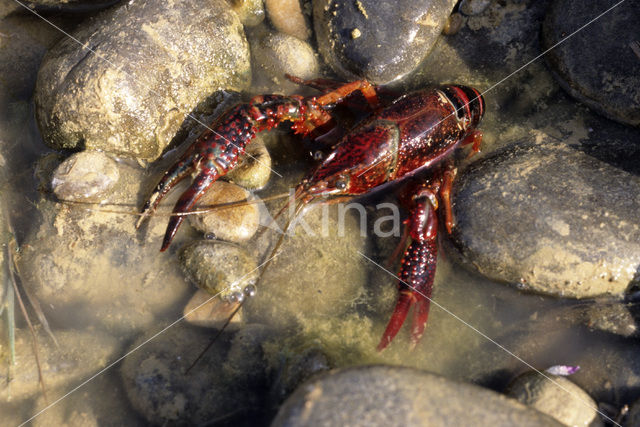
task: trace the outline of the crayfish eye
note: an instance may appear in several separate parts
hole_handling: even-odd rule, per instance
[[[338,190],[343,190],[346,188],[347,184],[346,180],[342,179],[340,179],[336,181],[335,186]]]

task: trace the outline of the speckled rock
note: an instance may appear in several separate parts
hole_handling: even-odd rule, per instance
[[[310,79],[318,76],[319,66],[314,50],[308,43],[293,36],[279,33],[264,36],[252,51],[253,58],[255,62],[254,66],[261,71],[259,77],[263,79],[267,79],[272,83],[276,83],[284,91],[294,91],[298,86],[294,83],[289,81],[284,77],[286,73],[305,79]]]
[[[340,2],[333,0],[313,0],[314,25],[319,49],[326,62],[332,67],[334,71],[346,79],[365,78],[377,84],[383,84],[400,78],[413,70],[426,56],[438,38],[457,0],[430,0],[390,2],[381,2],[373,0],[363,0],[355,2]]]
[[[406,368],[382,366],[368,366],[335,371],[312,380],[302,385],[281,407],[272,427],[295,426],[347,425],[354,426],[389,425],[422,426],[476,425],[480,419],[484,425],[553,426],[561,425],[551,418],[492,391],[474,385],[456,382],[425,372]]]
[[[86,148],[127,155],[146,160],[156,159],[173,137],[188,113],[203,99],[218,89],[240,90],[248,86],[251,79],[248,45],[239,19],[223,0],[210,0],[205,3],[193,0],[179,2],[155,1],[124,3],[79,26],[71,35],[92,49],[95,53],[88,52],[70,38],[64,38],[45,55],[39,74],[35,95],[37,119],[45,141],[53,148]]]
[[[188,216],[190,223],[193,227],[206,234],[210,234],[221,240],[236,242],[246,241],[254,235],[258,228],[260,216],[259,205],[255,203],[242,206],[236,206],[197,215]],[[216,181],[199,201],[199,205],[204,207],[224,204],[233,202],[253,200],[251,194],[243,188],[237,185],[221,181]]]
[[[565,377],[548,374],[546,378],[536,372],[529,372],[516,378],[510,386],[508,396],[513,398],[524,404],[529,406],[556,419],[561,423],[568,426],[603,426],[597,412],[598,408],[597,404],[585,391]]]
[[[60,164],[54,172],[51,182],[51,188],[60,200],[99,202],[104,195],[115,185],[119,178],[119,172],[115,161],[104,153],[96,151],[85,151],[73,155]]]
[[[457,223],[454,233],[454,240],[465,261],[483,274],[493,279],[519,284],[522,288],[551,295],[580,298],[609,294],[622,294],[633,280],[640,262],[640,229],[636,221],[640,200],[628,195],[640,193],[640,180],[637,175],[625,171],[585,153],[579,148],[551,142],[543,137],[539,145],[520,142],[474,164],[458,178],[454,198],[454,213]]]
[[[272,164],[270,155],[264,144],[262,138],[259,134],[246,148],[246,152],[240,159],[238,164],[225,178],[247,189],[255,190],[263,188],[267,183],[270,177],[272,170]]]
[[[224,299],[229,299],[238,294],[243,295],[246,288],[255,284],[258,277],[258,271],[256,262],[243,248],[234,244],[212,240],[201,240],[187,245],[180,251],[180,261],[184,272],[191,282],[200,288],[214,295],[218,295]]]
[[[264,19],[265,13],[262,0],[231,0],[232,9],[237,13],[243,25],[247,27],[251,27],[260,24]]]
[[[272,24],[279,32],[293,36],[303,40],[309,39],[311,32],[305,13],[311,13],[305,7],[310,5],[308,1],[303,2],[306,4],[301,4],[303,0],[265,0],[265,6],[269,19]]]
[[[247,380],[241,376],[231,376],[226,373],[224,366],[226,355],[229,350],[229,334],[223,334],[188,373],[185,372],[199,354],[209,343],[212,337],[211,331],[183,324],[177,324],[149,342],[124,360],[121,371],[127,395],[135,409],[143,415],[148,422],[158,425],[166,424],[179,425],[201,425],[217,419],[223,419],[228,422],[244,420],[243,425],[259,410],[260,390],[250,388]],[[139,338],[131,347],[134,348],[150,338],[152,332]]]
[[[635,2],[624,2],[590,24],[588,28],[567,39],[566,38],[589,20],[604,12],[615,4],[615,0],[605,0],[590,4],[579,0],[563,0],[552,3],[544,23],[542,37],[545,48],[549,48],[562,41],[563,43],[551,50],[545,57],[560,85],[573,96],[597,112],[616,121],[636,126],[640,126],[640,42],[637,31],[619,31],[626,28],[637,28],[637,24],[640,20],[640,9]],[[602,34],[616,34],[615,37],[602,38]]]

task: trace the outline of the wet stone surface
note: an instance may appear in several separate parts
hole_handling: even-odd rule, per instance
[[[484,425],[555,426],[561,425],[551,418],[492,391],[469,384],[458,383],[438,376],[414,369],[382,366],[370,366],[335,371],[312,380],[300,386],[281,408],[272,425],[276,427],[303,425],[345,425],[360,426],[383,425],[428,426],[472,425],[481,420]]]
[[[298,86],[294,83],[289,81],[284,77],[286,73],[305,79],[310,79],[318,77],[319,65],[314,51],[308,43],[296,37],[281,33],[274,33],[266,36],[259,41],[257,46],[252,52],[255,68],[261,72],[256,76],[259,80],[267,79],[277,84],[286,92],[294,93]]]
[[[270,22],[278,31],[298,38],[302,40],[310,39],[311,33],[309,22],[311,9],[311,2],[308,0],[265,0],[265,6]]]
[[[439,36],[456,2],[455,0],[432,0],[385,2],[365,0],[354,2],[340,2],[332,0],[315,0],[313,3],[314,23],[319,50],[327,63],[342,77],[348,79],[364,78],[376,84],[383,84],[399,78],[412,71],[425,57]]]
[[[454,213],[456,220],[455,241],[466,263],[490,278],[521,285],[525,289],[558,296],[579,298],[610,294],[622,294],[637,277],[640,263],[640,229],[636,221],[640,199],[628,196],[640,193],[640,178],[586,154],[577,147],[562,145],[547,139],[537,145],[524,141],[475,163],[459,177],[454,198]]]
[[[587,393],[567,378],[559,376],[548,374],[546,378],[536,372],[528,372],[515,379],[508,392],[508,396],[554,418],[563,424],[569,426],[603,426],[596,411],[597,405]]]
[[[53,148],[91,148],[151,161],[157,158],[173,137],[188,113],[204,98],[219,89],[244,89],[250,82],[249,50],[240,21],[223,0],[210,0],[204,8],[199,1],[176,1],[135,2],[113,8],[80,25],[72,35],[96,52],[91,53],[69,38],[64,38],[47,53],[40,68],[35,96],[37,118],[45,141]],[[178,34],[174,29],[178,27],[182,29]]]
[[[51,187],[58,198],[62,200],[83,201],[100,202],[105,194],[115,185],[119,178],[119,172],[114,160],[101,152],[93,151],[85,151],[73,155],[60,164],[54,172],[51,181]]]
[[[191,282],[200,288],[214,295],[218,295],[222,298],[229,298],[236,294],[244,295],[244,290],[247,286],[255,284],[258,276],[257,264],[248,252],[238,245],[214,240],[202,240],[190,243],[183,248],[180,253],[180,261],[184,272]]]
[[[640,18],[640,9],[634,1],[622,3],[594,22],[585,31],[581,31],[552,50],[545,57],[554,75],[562,87],[577,99],[599,113],[614,120],[631,125],[640,126],[640,35],[631,29],[636,28]],[[614,0],[600,1],[594,4],[577,0],[563,0],[554,2],[546,17],[543,28],[543,42],[546,48],[554,46],[589,20],[595,18],[616,4]]]
[[[202,214],[189,216],[189,221],[192,226],[207,235],[211,235],[218,239],[234,242],[241,242],[249,240],[257,231],[260,217],[259,204],[255,203],[242,206],[231,207]],[[214,183],[204,196],[198,201],[201,206],[212,206],[235,202],[254,200],[248,191],[239,186],[221,181]]]

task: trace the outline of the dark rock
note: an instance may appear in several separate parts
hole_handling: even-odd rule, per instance
[[[40,70],[35,95],[37,118],[45,141],[53,148],[90,148],[150,160],[156,159],[171,140],[189,112],[202,100],[218,89],[244,89],[250,82],[249,50],[240,21],[223,0],[211,0],[205,3],[190,0],[180,2],[152,1],[127,3],[104,12],[94,19],[78,27],[71,35],[94,51],[89,51],[70,38],[64,38],[46,54]]]
[[[42,13],[51,13],[55,12],[68,13],[83,13],[92,12],[104,9],[117,3],[122,0],[30,0],[23,3],[30,8]]]
[[[345,425],[356,426],[387,425],[421,426],[460,425],[477,425],[561,426],[551,418],[492,391],[474,385],[452,381],[429,373],[413,369],[382,366],[369,366],[335,371],[305,383],[282,406],[272,426],[276,427],[289,426]]]
[[[245,418],[245,422],[256,412],[261,398],[257,388],[250,388],[244,379],[227,374],[224,368],[224,361],[229,349],[229,334],[223,334],[190,371],[186,372],[198,355],[209,343],[212,338],[210,330],[197,328],[183,324],[178,324],[167,330],[124,359],[121,371],[126,392],[133,406],[151,423],[158,425],[168,424],[175,425],[201,425],[218,419],[228,421]],[[149,340],[155,331],[139,338],[132,346],[133,349]]]
[[[553,2],[543,25],[543,44],[548,48],[560,44],[545,55],[554,75],[562,87],[577,99],[599,113],[616,121],[636,126],[640,125],[640,39],[637,31],[625,31],[624,29],[637,28],[640,20],[640,9],[636,2],[623,2],[579,32],[574,35],[572,33],[615,4],[615,0],[603,0],[595,3],[576,0],[563,0]]]
[[[314,0],[313,5],[314,23],[319,50],[328,64],[345,79],[364,78],[380,85],[400,78],[415,69],[426,56],[438,38],[456,2],[455,0],[430,0],[390,2],[381,2],[373,0],[364,0],[353,2],[340,2],[333,0]]]
[[[586,154],[577,147],[551,143],[544,137],[539,145],[524,142],[507,148],[473,165],[459,177],[454,197],[456,225],[454,240],[465,261],[490,278],[519,284],[523,288],[551,295],[580,298],[609,294],[622,294],[637,277],[640,260],[640,231],[637,221],[640,199],[632,195],[640,193],[640,177]]]

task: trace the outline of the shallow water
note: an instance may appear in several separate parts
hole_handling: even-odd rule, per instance
[[[321,348],[334,368],[375,362],[411,366],[502,391],[513,377],[531,368],[542,369],[558,364],[581,365],[581,371],[570,378],[588,391],[595,400],[619,408],[633,400],[640,385],[637,339],[591,330],[580,322],[580,314],[590,307],[589,302],[563,300],[520,292],[517,286],[492,282],[458,265],[444,236],[438,267],[429,324],[421,343],[409,352],[406,326],[387,350],[381,353],[374,351],[395,302],[394,278],[361,256],[358,251],[384,266],[398,239],[359,238],[356,218],[348,219],[346,236],[309,237],[300,232],[285,242],[282,253],[270,268],[256,298],[247,305],[247,322],[267,324],[277,330],[280,348],[273,348],[269,357],[312,347]],[[88,288],[86,301],[65,301],[64,292],[55,294],[55,300],[41,300],[55,333],[105,334],[110,340],[106,355],[91,361],[87,371],[77,366],[72,374],[52,372],[45,362],[45,382],[50,384],[49,404],[71,390],[75,391],[33,421],[81,424],[97,419],[100,424],[145,424],[127,401],[117,365],[75,390],[92,375],[118,359],[141,333],[161,329],[178,318],[193,288],[180,277],[175,248],[198,235],[184,226],[172,249],[163,255],[157,251],[166,220],[153,217],[148,235],[130,238],[140,245],[137,261],[122,259],[118,265],[87,266],[88,248],[104,244],[80,232],[77,249],[86,253],[68,258],[67,268],[78,269],[78,282],[65,284],[69,289]],[[37,160],[51,152],[41,140],[34,117],[31,97],[40,57],[60,34],[38,18],[19,12],[4,18],[0,48],[4,92],[0,107],[0,144],[4,173],[2,191],[20,245],[29,239],[48,218],[33,206],[54,197],[43,193],[36,175]],[[521,137],[542,132],[553,136],[568,132],[576,139],[585,134],[591,114],[557,88],[543,64],[537,61],[486,95],[488,110],[481,128],[486,133],[482,156]],[[455,39],[442,39],[419,71],[398,90],[435,82],[459,82],[485,90],[538,54],[536,18],[544,7],[510,4],[513,15],[506,16],[498,34],[505,38],[508,52],[495,53],[496,33],[482,33],[483,20],[472,21],[486,40],[486,48],[470,30]],[[274,131],[270,147],[275,169],[285,177],[272,176],[270,185],[257,195],[276,193],[293,186],[309,163],[305,148],[281,131]],[[32,373],[0,402],[0,414],[14,425],[28,419],[47,406],[38,391],[32,362],[24,355],[13,369],[17,379],[22,368]],[[132,290],[119,301],[104,300],[100,292],[117,280]],[[275,237],[269,230],[248,245],[262,260]],[[123,221],[125,230],[132,228],[135,217],[101,213],[106,221]],[[375,194],[362,203],[373,207],[391,195]],[[116,236],[104,246],[114,252],[120,242],[131,243]],[[23,322],[19,322],[22,344],[27,345],[29,334]],[[82,210],[78,208],[66,217],[81,224]],[[141,194],[153,184],[155,177],[146,175]],[[57,350],[49,343],[41,348],[55,359]],[[170,287],[172,304],[163,304],[165,287]],[[200,349],[184,348],[184,357],[193,357]],[[69,339],[79,353],[85,341]],[[54,16],[55,21],[69,27],[73,24]],[[161,264],[169,276],[157,277]],[[171,285],[157,283],[171,276]],[[59,224],[48,231],[62,233]],[[335,283],[343,275],[350,283]],[[55,306],[67,303],[62,313]],[[273,212],[279,202],[268,204]],[[322,210],[317,206],[308,217]]]

